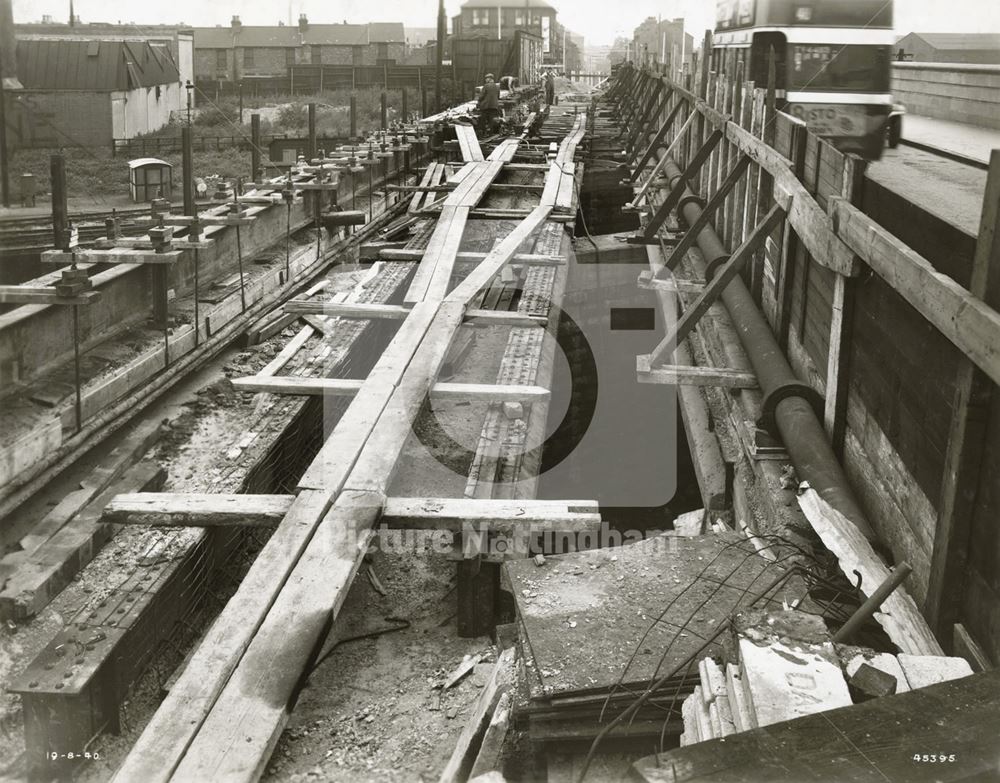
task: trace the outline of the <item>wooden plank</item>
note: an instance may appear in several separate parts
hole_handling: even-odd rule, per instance
[[[705,386],[736,389],[759,388],[756,377],[753,373],[728,368],[706,367],[694,365],[661,365],[651,370],[645,357],[639,356],[637,360],[637,378],[640,383],[674,385]]]
[[[463,158],[466,162],[480,162],[484,160],[483,153],[474,127],[470,125],[455,124],[454,127],[462,152]]]
[[[680,278],[670,277],[662,279],[656,277],[648,270],[640,273],[637,283],[640,289],[661,291],[667,293],[689,293],[700,294],[704,289],[705,285],[704,281],[696,281]],[[659,269],[664,269],[664,265],[660,265]]]
[[[251,376],[231,380],[235,389],[246,392],[314,396],[355,396],[360,393],[364,382],[359,379],[324,378],[292,376]],[[505,385],[439,382],[434,384],[430,391],[431,398],[436,399],[461,401],[520,402],[528,403],[548,399],[550,392],[543,387],[528,385]]]
[[[448,295],[447,301],[467,303],[511,260],[523,243],[533,236],[534,232],[545,222],[552,210],[552,206],[539,206],[496,246],[487,255],[483,262]]]
[[[1000,313],[958,284],[950,277],[936,271],[931,263],[883,229],[844,199],[830,198],[830,208],[837,234],[883,279],[996,383],[1000,383]]]
[[[89,305],[101,298],[100,291],[90,291],[74,296],[59,296],[54,287],[34,287],[11,285],[0,286],[0,304],[29,305]]]
[[[407,212],[411,214],[415,212],[419,209],[424,198],[426,188],[433,187],[432,183],[436,175],[441,164],[433,162],[425,170],[419,186],[420,188],[411,199]]]
[[[673,350],[675,346],[685,339],[697,322],[708,310],[738,273],[742,266],[767,237],[785,218],[785,211],[778,205],[774,205],[762,221],[757,225],[746,240],[715,274],[704,290],[692,306],[685,311],[678,322],[648,356],[649,367],[657,365],[664,354]]]
[[[951,627],[960,619],[969,547],[974,545],[970,539],[977,498],[989,480],[982,472],[983,458],[986,451],[990,412],[996,387],[969,357],[959,365],[941,487],[925,610],[932,625],[943,638],[950,638]],[[1000,149],[992,151],[968,293],[995,311],[1000,307]],[[992,348],[1000,349],[998,334]]]
[[[460,532],[469,525],[478,530],[485,525],[489,530],[513,532],[515,528],[524,527],[532,532],[573,532],[599,530],[601,518],[596,501],[569,500],[553,501],[493,499],[415,498],[387,498],[380,521],[393,529],[439,529]]]
[[[404,299],[404,304],[413,304],[426,298],[440,258],[451,259],[459,250],[467,221],[469,212],[468,207],[445,206],[442,211],[413,280]]]
[[[359,394],[352,402],[300,480],[299,489],[330,487],[334,492],[340,489],[355,464],[357,457],[424,337],[437,311],[437,304],[428,302],[416,305],[366,379]]]
[[[465,323],[471,325],[504,325],[520,327],[545,327],[548,322],[548,318],[521,313],[498,310],[471,309],[465,313]]]
[[[333,316],[352,319],[365,319],[374,320],[381,319],[404,320],[412,309],[404,306],[381,304],[348,302],[289,300],[283,307],[284,312],[288,313]]]
[[[837,558],[844,574],[856,580],[856,574],[861,576],[861,591],[868,597],[890,576],[889,570],[855,526],[811,488],[798,495],[798,502],[805,516],[824,544]],[[917,655],[941,655],[943,650],[906,589],[901,585],[885,601],[874,617],[901,651]]]
[[[133,493],[116,495],[104,510],[101,521],[117,524],[160,526],[193,526],[202,527],[231,526],[276,527],[291,508],[294,495],[272,495],[188,493]]]
[[[264,377],[274,375],[282,369],[305,344],[312,336],[315,332],[311,326],[305,326],[298,332],[292,340],[288,342],[274,358],[258,373],[258,377]]]
[[[848,246],[845,241],[833,227],[823,211],[790,170],[783,170],[774,179],[774,200],[787,211],[789,224],[794,228],[801,242],[814,260],[821,265],[841,275],[856,276],[860,270],[854,249]]]
[[[132,783],[139,780],[149,783],[167,783],[253,637],[253,632],[262,622],[284,580],[275,586],[276,575],[281,568],[287,573],[304,548],[311,535],[313,521],[330,507],[331,496],[328,492],[307,490],[297,496],[289,513],[255,559],[249,571],[219,617],[209,628],[186,667],[146,726],[113,779],[117,783]]]
[[[439,783],[459,783],[466,780],[475,762],[483,736],[502,696],[513,688],[516,682],[516,668],[515,647],[506,649],[500,654],[489,681],[478,697],[468,720],[460,735],[455,748],[439,779]]]
[[[289,702],[310,657],[332,617],[336,617],[352,579],[366,551],[371,532],[385,499],[382,489],[390,484],[403,446],[411,431],[412,423],[446,355],[451,339],[461,322],[462,307],[430,301],[417,306],[406,323],[428,311],[432,317],[402,377],[370,431],[334,505],[320,525],[244,655],[178,767],[177,779],[258,780],[288,718]]]
[[[516,267],[545,266],[565,266],[565,259],[560,256],[530,253],[519,253],[514,256],[510,265]],[[420,261],[426,253],[421,249],[401,248],[385,249],[379,253],[379,257],[384,260],[397,261]],[[487,254],[482,252],[461,251],[455,256],[459,262],[472,261],[480,261],[485,258]]]
[[[311,656],[319,646],[332,618],[336,617],[368,547],[382,499],[369,493],[344,492],[325,517],[281,590],[173,775],[174,781],[256,781],[263,775],[268,759],[287,722],[290,699]]]
[[[824,424],[836,454],[842,455],[846,429],[846,417],[848,400],[850,351],[849,347],[853,337],[854,308],[856,297],[856,283],[854,279],[835,274],[834,282],[825,395]],[[842,195],[853,203],[859,203],[865,167],[864,161],[853,155],[843,156]]]

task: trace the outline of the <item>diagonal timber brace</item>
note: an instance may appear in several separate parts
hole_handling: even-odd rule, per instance
[[[707,160],[723,136],[723,130],[716,129],[711,134],[692,159],[675,184],[667,197],[647,224],[642,234],[634,238],[641,244],[654,240],[670,212],[677,206],[689,181]]]
[[[696,240],[702,229],[706,226],[725,199],[742,177],[751,163],[749,156],[743,155],[735,164],[717,191],[709,200],[696,220],[689,228],[680,241],[674,248],[663,268],[671,272],[675,271],[686,253],[694,246]]]
[[[774,205],[762,221],[758,224],[736,252],[721,265],[694,304],[685,311],[678,322],[648,356],[648,367],[655,368],[664,356],[672,354],[677,345],[687,337],[699,320],[718,299],[724,290],[740,271],[747,261],[786,216],[785,210],[779,205]]]
[[[683,100],[679,100],[675,105],[659,128],[652,142],[648,145],[634,169],[631,177],[632,181],[636,181],[645,167],[653,157],[655,152],[663,146],[665,139],[682,107],[685,105]],[[690,114],[693,118],[694,111]]]

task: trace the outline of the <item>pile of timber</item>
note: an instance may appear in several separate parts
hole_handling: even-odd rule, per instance
[[[518,716],[533,741],[554,747],[592,741],[611,721],[633,706],[638,696],[655,682],[655,689],[635,714],[611,730],[608,738],[647,741],[664,733],[676,737],[682,730],[681,702],[698,687],[698,659],[705,654],[720,655],[729,616],[753,605],[777,607],[804,599],[805,583],[783,566],[759,555],[751,543],[734,532],[694,537],[662,535],[616,548],[596,549],[537,559],[512,561],[505,564],[506,577],[515,599],[521,650],[526,673]]]
[[[738,615],[733,625],[734,662],[707,657],[698,663],[699,682],[682,706],[684,732],[680,736],[681,747],[819,713],[971,675],[972,669],[964,658],[901,654],[900,655],[832,643],[821,617],[801,611],[786,610],[771,612],[753,611]]]

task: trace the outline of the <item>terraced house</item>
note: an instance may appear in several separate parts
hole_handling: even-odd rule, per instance
[[[373,66],[403,62],[406,52],[406,39],[402,23],[332,24],[311,24],[304,13],[296,26],[257,26],[243,25],[239,17],[234,16],[229,27],[195,28],[195,75],[197,79],[232,80],[286,76],[293,65],[318,64]]]

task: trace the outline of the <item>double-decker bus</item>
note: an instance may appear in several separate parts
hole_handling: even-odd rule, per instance
[[[890,65],[894,36],[892,28],[892,0],[718,0],[712,57],[714,69],[725,72],[732,61],[743,61],[744,74],[759,86],[767,85],[770,50],[774,49],[778,108],[804,121],[810,130],[829,140],[839,149],[876,160],[884,145],[888,120],[893,108],[890,86]]]

